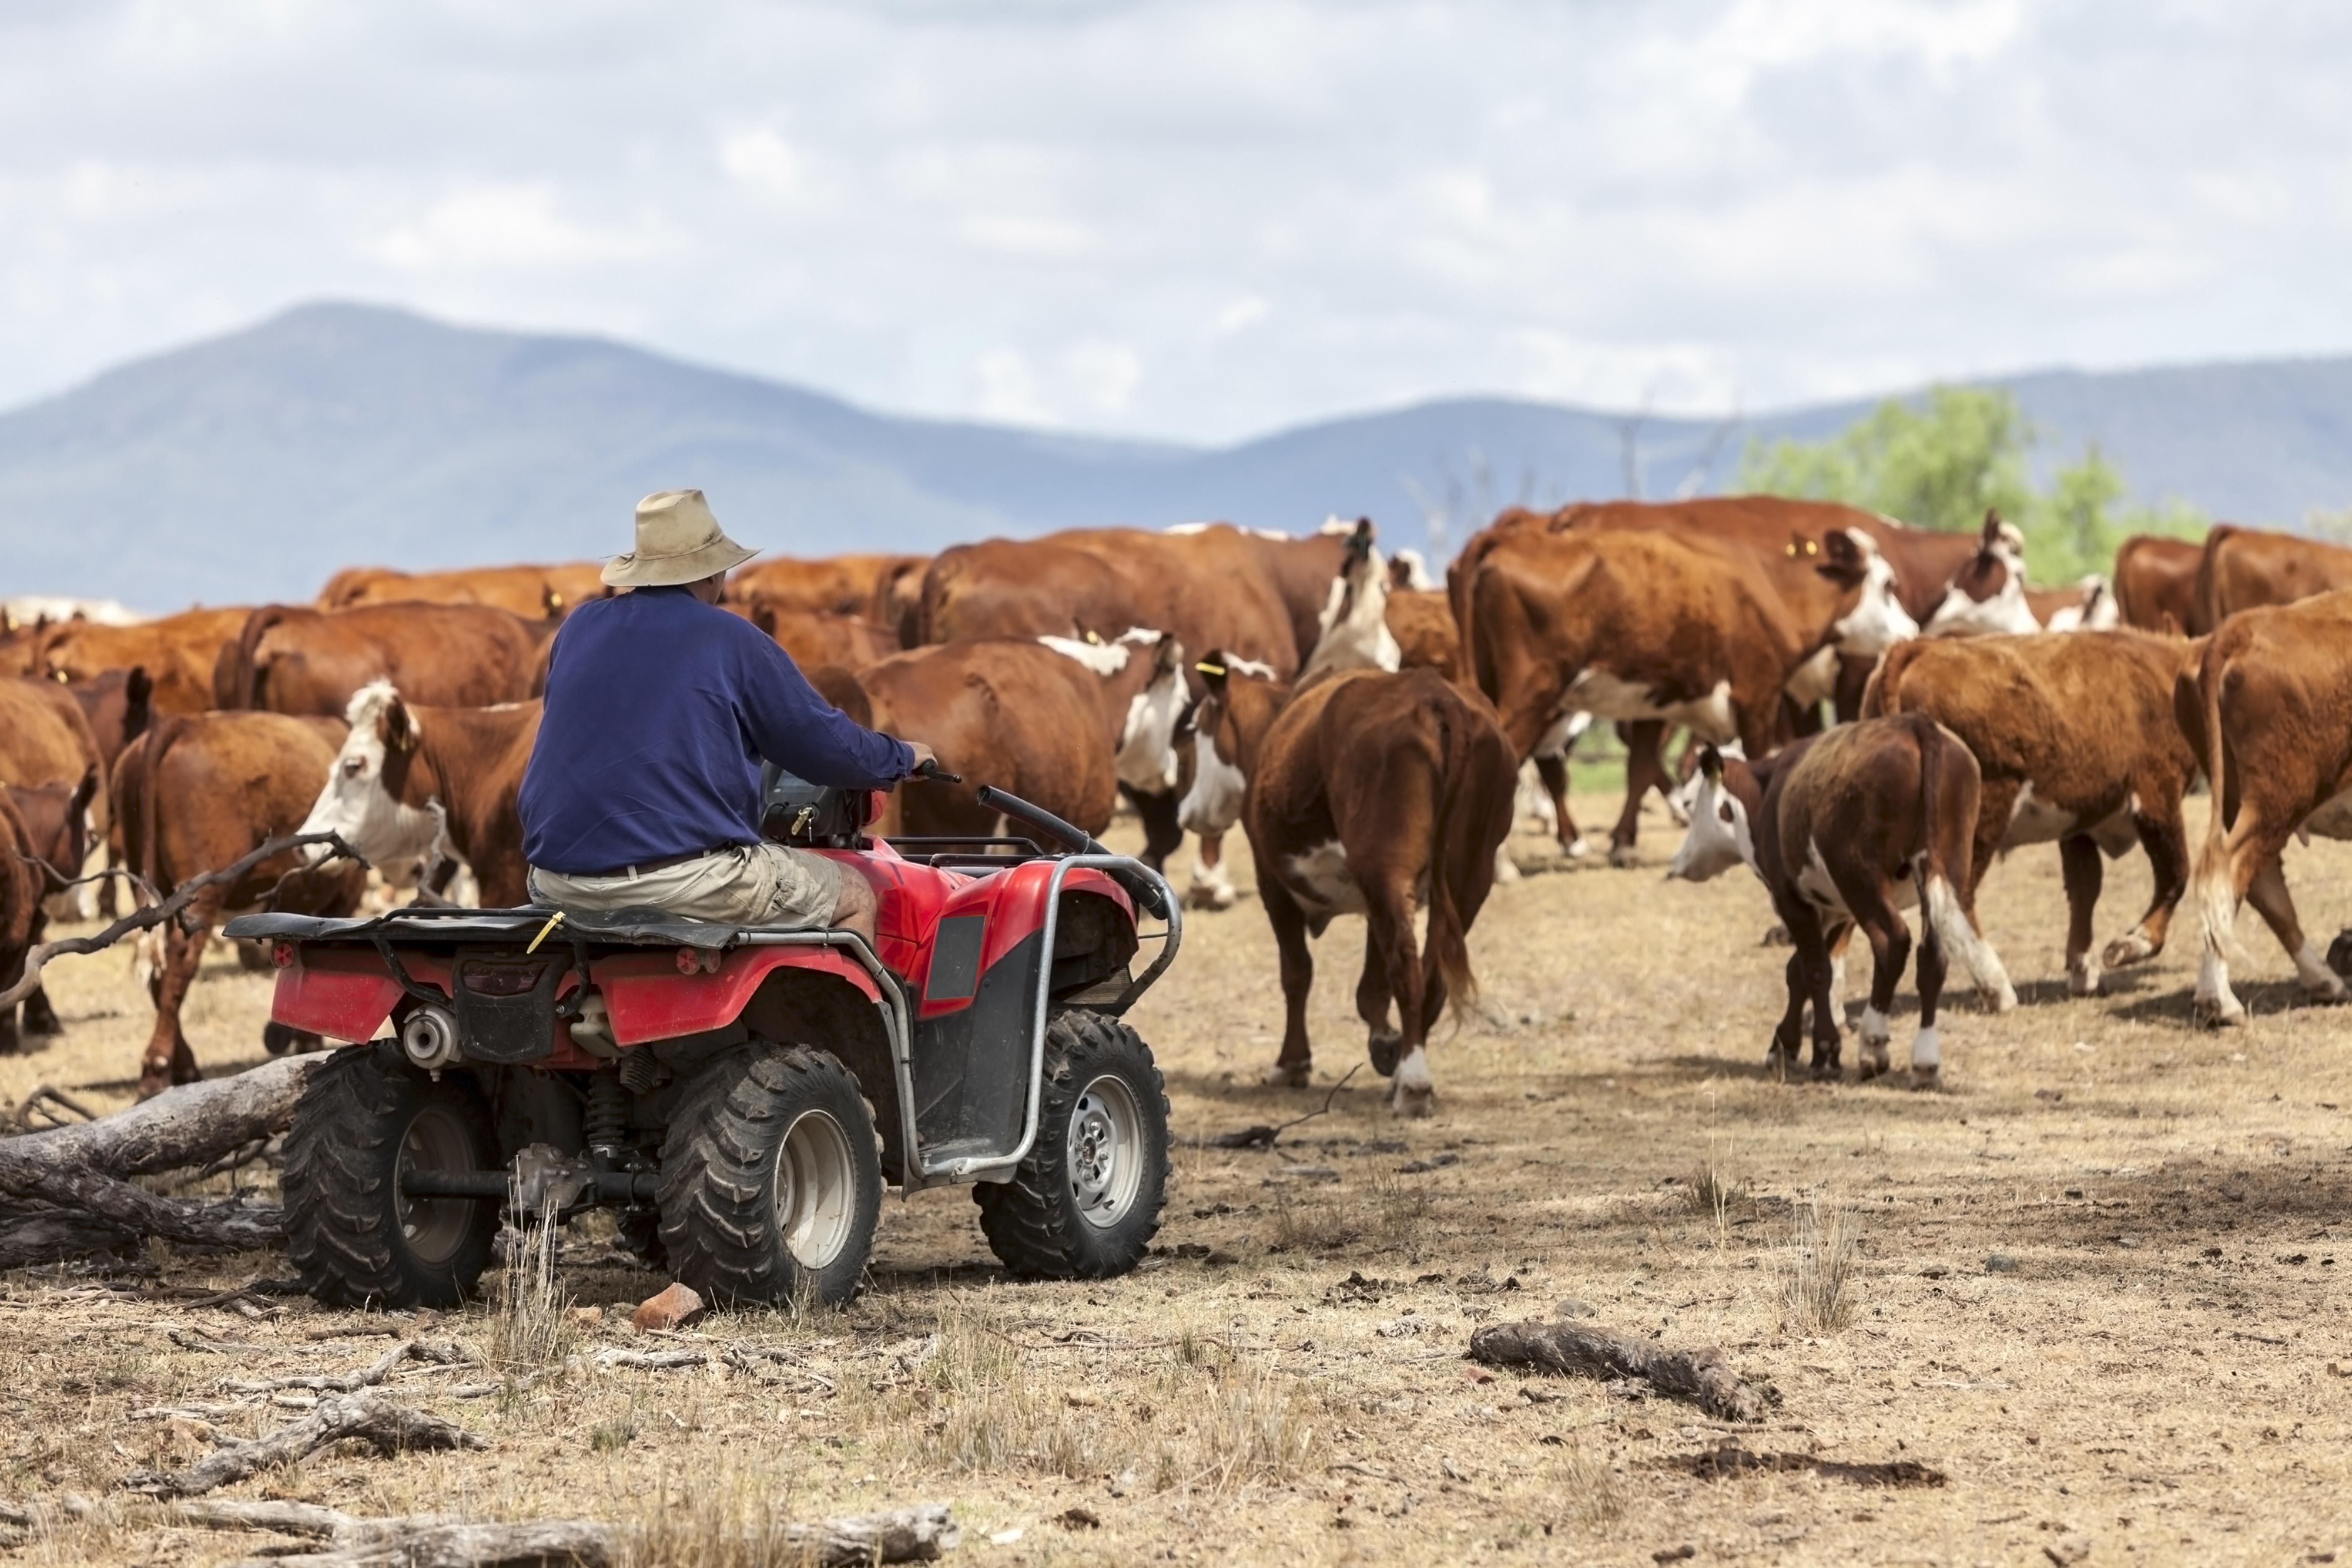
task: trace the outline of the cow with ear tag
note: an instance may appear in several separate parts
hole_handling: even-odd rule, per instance
[[[1914,1084],[1932,1085],[1939,1075],[1940,1053],[1936,1017],[1949,956],[1958,955],[1988,991],[2009,987],[1998,956],[1978,931],[1958,896],[1969,879],[1979,784],[1978,763],[1958,739],[1923,715],[1866,720],[1794,742],[1761,762],[1742,762],[1706,748],[1691,826],[1668,873],[1673,878],[1703,881],[1744,863],[1762,880],[1794,944],[1787,970],[1788,1006],[1768,1052],[1768,1063],[1783,1070],[1795,1064],[1809,1004],[1812,1012],[1812,1074],[1835,1078],[1842,1048],[1832,994],[1832,950],[1857,926],[1871,944],[1874,964],[1871,994],[1862,1016],[1860,1077],[1867,1080],[1889,1070],[1890,1006],[1914,942],[1900,910],[1916,901],[1927,911],[1917,963],[1922,1020],[1910,1059]]]
[[[1496,854],[1511,824],[1517,758],[1488,707],[1429,669],[1338,671],[1296,689],[1232,671],[1214,652],[1197,667],[1208,684],[1192,717],[1196,763],[1179,821],[1204,836],[1241,823],[1248,832],[1263,905],[1277,942],[1286,1016],[1283,1045],[1268,1081],[1304,1088],[1312,1069],[1305,1015],[1314,967],[1308,942],[1342,912],[1367,918],[1366,954],[1356,994],[1375,1068],[1394,1078],[1391,1107],[1397,1116],[1427,1116],[1434,1101],[1426,1037],[1450,997],[1458,1005],[1475,988],[1465,938],[1493,885]],[[1426,945],[1415,942],[1413,911],[1425,903],[1429,912]]]

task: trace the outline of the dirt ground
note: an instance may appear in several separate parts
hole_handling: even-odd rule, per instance
[[[525,1392],[454,1398],[481,1370],[415,1364],[391,1389],[489,1439],[484,1452],[381,1458],[348,1447],[222,1494],[305,1499],[360,1512],[637,1519],[669,1561],[696,1561],[695,1527],[950,1500],[974,1564],[1181,1562],[2352,1563],[2352,1329],[2345,1314],[2349,1013],[2302,1006],[2284,954],[2247,915],[2249,1028],[2207,1035],[2187,1025],[2195,933],[2087,1001],[2064,995],[2057,855],[2028,850],[1992,872],[1981,910],[2025,1004],[1997,1018],[1962,1000],[1946,1022],[1942,1089],[1774,1082],[1761,1068],[1786,952],[1759,946],[1768,905],[1744,872],[1699,888],[1660,879],[1675,835],[1653,809],[1642,869],[1540,873],[1496,891],[1472,939],[1484,999],[1435,1050],[1436,1117],[1398,1124],[1367,1068],[1268,1153],[1204,1147],[1215,1133],[1307,1113],[1364,1052],[1352,1005],[1361,926],[1343,919],[1318,947],[1315,1089],[1262,1088],[1281,1026],[1273,946],[1256,903],[1192,919],[1182,960],[1132,1018],[1160,1054],[1181,1142],[1158,1256],[1132,1278],[1091,1286],[1007,1283],[959,1192],[888,1200],[869,1289],[845,1313],[723,1315],[686,1332],[713,1361],[688,1371],[597,1370],[593,1352],[630,1342],[625,1310],[662,1285],[584,1234],[569,1239],[562,1286],[602,1318],[570,1323],[574,1368]],[[489,1354],[500,1332],[487,1305],[437,1321],[321,1311],[299,1296],[200,1306],[194,1292],[283,1275],[281,1258],[177,1258],[158,1247],[146,1272],[28,1271],[0,1280],[5,1498],[97,1504],[17,1533],[21,1561],[210,1563],[248,1556],[276,1539],[175,1528],[114,1488],[126,1471],[206,1452],[204,1420],[136,1413],[212,1404],[217,1430],[242,1436],[295,1418],[263,1397],[224,1394],[221,1380],[359,1368],[401,1334],[452,1336]],[[1781,1400],[1769,1425],[1734,1434],[1691,1409],[1599,1383],[1486,1372],[1463,1356],[1477,1324],[1561,1313],[1674,1345],[1715,1346]],[[149,1013],[120,952],[55,968],[65,1039],[0,1068],[8,1103],[44,1081],[108,1104],[127,1100]],[[195,990],[190,1034],[213,1071],[257,1061],[268,983],[218,957]],[[1801,1216],[1859,1232],[1842,1327],[1789,1321]],[[2288,872],[2315,931],[2352,914],[2352,848],[2291,848]],[[2139,857],[2111,866],[2102,938],[2137,918],[2148,877]],[[1811,1462],[1920,1465],[1936,1479],[1885,1487]],[[732,1367],[718,1353],[740,1343],[782,1352]],[[1709,1458],[1731,1441],[1773,1464]]]

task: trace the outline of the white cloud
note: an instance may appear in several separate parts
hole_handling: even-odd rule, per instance
[[[375,257],[394,268],[407,271],[557,268],[645,259],[677,239],[659,218],[645,215],[628,228],[593,228],[561,214],[557,191],[545,184],[465,186],[437,199],[415,219],[386,233],[370,247]]]
[[[1659,0],[1639,6],[1209,0],[1192,5],[679,0],[667,7],[289,6],[268,0],[190,10],[124,0],[0,25],[0,407],[117,362],[325,295],[396,300],[470,321],[623,333],[657,348],[832,388],[877,406],[1217,440],[1371,404],[1482,389],[1660,406],[1742,396],[1750,408],[1987,370],[2352,349],[2352,307],[2336,260],[2352,246],[2352,181],[2340,151],[2341,105],[2352,92],[2352,10],[2275,0]]]

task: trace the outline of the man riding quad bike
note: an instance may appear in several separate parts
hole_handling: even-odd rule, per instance
[[[277,966],[276,1022],[355,1043],[315,1070],[286,1138],[283,1182],[289,1257],[313,1295],[339,1305],[447,1306],[467,1294],[488,1264],[502,1209],[530,1220],[612,1206],[625,1243],[717,1301],[847,1300],[865,1272],[886,1181],[902,1189],[972,1184],[989,1245],[1016,1275],[1099,1278],[1133,1268],[1157,1230],[1167,1167],[1167,1103],[1150,1050],[1120,1018],[1172,961],[1181,936],[1177,903],[1160,876],[1028,803],[983,787],[978,795],[1031,836],[967,840],[869,838],[887,784],[939,773],[927,751],[862,729],[821,700],[775,644],[714,605],[726,571],[750,554],[724,537],[696,491],[651,496],[639,509],[637,550],[605,569],[625,595],[575,609],[551,652],[545,713],[520,797],[534,904],[515,910],[406,908],[367,921],[262,914],[231,921],[230,935],[265,942]],[[1138,933],[1138,907],[1166,921],[1155,936]],[[1160,946],[1139,974],[1134,963],[1144,940]]]

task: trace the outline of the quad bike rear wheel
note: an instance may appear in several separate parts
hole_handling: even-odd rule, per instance
[[[756,1043],[716,1059],[693,1081],[671,1121],[663,1151],[659,1192],[660,1238],[677,1279],[719,1302],[782,1304],[804,1297],[829,1307],[853,1297],[866,1268],[878,1219],[882,1184],[874,1124],[856,1080],[835,1057],[823,1050]]]
[[[462,1173],[499,1168],[499,1151],[488,1109],[470,1075],[446,1071],[437,1080],[365,1045],[341,1049],[310,1076],[286,1138],[283,1186],[288,1256],[311,1295],[331,1306],[452,1307],[468,1294],[490,1261],[499,1205],[461,1198],[411,1198],[402,1192],[403,1177],[411,1171]]]
[[[1037,1137],[1010,1182],[979,1184],[972,1189],[990,1248],[1013,1274],[1024,1277],[1103,1279],[1129,1272],[1143,1258],[1158,1228],[1168,1169],[1168,1108],[1161,1078],[1148,1047],[1131,1028],[1101,1014],[1072,1009],[1056,1016],[1048,1026]]]

